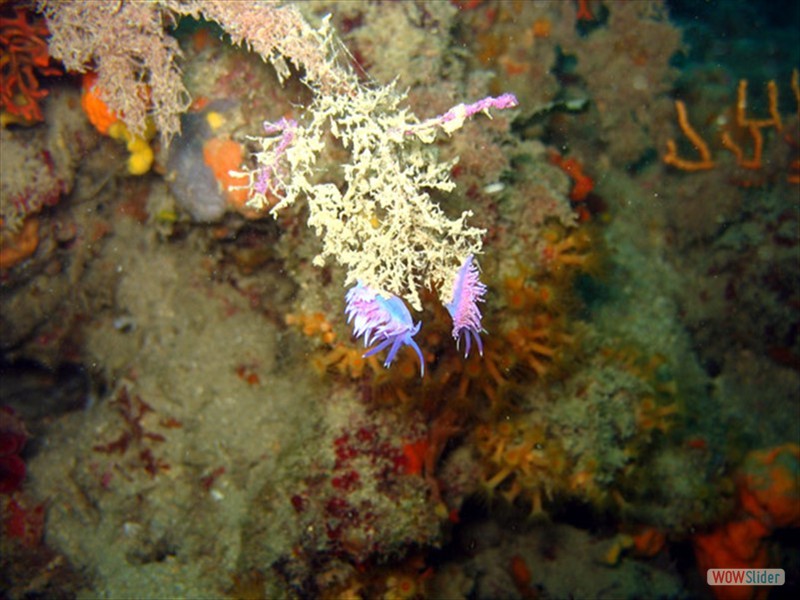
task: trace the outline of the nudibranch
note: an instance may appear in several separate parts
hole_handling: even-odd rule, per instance
[[[453,337],[459,347],[461,338],[465,338],[465,357],[469,355],[472,340],[474,340],[481,355],[483,355],[483,346],[480,334],[483,330],[481,324],[482,315],[477,305],[478,302],[484,302],[487,288],[479,279],[479,271],[472,255],[469,255],[457,273],[453,289],[453,296],[451,302],[444,304],[453,319]]]
[[[348,323],[353,322],[354,336],[359,337],[363,334],[365,347],[376,341],[376,345],[364,354],[365,359],[389,347],[389,351],[384,362],[385,368],[390,365],[403,345],[407,345],[414,349],[420,360],[421,376],[424,376],[424,357],[413,337],[420,329],[420,323],[414,323],[411,315],[405,304],[399,297],[392,295],[386,296],[360,282],[346,293],[346,312]]]

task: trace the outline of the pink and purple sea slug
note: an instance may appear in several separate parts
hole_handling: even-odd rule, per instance
[[[420,359],[421,376],[424,376],[424,358],[420,349],[413,337],[420,329],[420,322],[415,324],[407,307],[401,299],[393,295],[386,296],[360,282],[356,286],[349,290],[346,296],[346,314],[348,318],[348,323],[353,322],[354,336],[359,337],[363,334],[365,347],[374,341],[378,344],[365,353],[363,357],[369,357],[389,347],[389,351],[384,362],[385,368],[390,365],[403,345],[407,345],[414,349]]]
[[[364,346],[377,343],[364,354],[365,359],[389,347],[384,367],[390,366],[402,346],[409,345],[417,354],[420,361],[420,374],[424,377],[425,359],[413,336],[418,333],[421,323],[415,323],[405,303],[397,296],[382,293],[360,282],[346,293],[346,313],[348,322],[353,324],[354,337],[364,337]],[[453,320],[453,336],[460,348],[461,338],[465,339],[465,357],[469,355],[473,342],[478,346],[479,354],[483,354],[481,315],[477,303],[485,301],[486,286],[479,280],[479,270],[471,254],[456,273],[452,300],[445,305]]]
[[[473,339],[481,355],[483,355],[483,346],[480,334],[483,330],[481,323],[482,315],[476,303],[484,302],[487,288],[479,279],[479,271],[472,255],[469,255],[457,273],[454,285],[452,301],[445,305],[453,320],[453,336],[459,347],[462,336],[465,340],[465,357],[469,355]]]
[[[404,302],[396,296],[382,293],[359,282],[345,295],[347,322],[353,322],[353,336],[358,337],[364,336],[364,346],[378,342],[364,354],[364,359],[389,347],[383,366],[387,367],[392,364],[401,347],[410,346],[419,356],[420,376],[425,376],[425,359],[414,338],[422,323],[415,323]],[[462,337],[465,341],[464,356],[469,356],[473,341],[483,357],[481,313],[477,302],[484,302],[486,287],[480,280],[480,273],[471,253],[456,274],[453,290],[453,299],[445,305],[453,320],[453,336],[459,349]]]

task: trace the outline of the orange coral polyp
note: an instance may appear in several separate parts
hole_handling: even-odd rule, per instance
[[[286,324],[300,327],[304,335],[311,337],[318,337],[324,343],[331,344],[335,341],[336,337],[331,324],[321,312],[306,314],[298,314],[290,313],[286,315],[285,320]]]
[[[359,350],[338,344],[333,349],[314,358],[313,363],[320,373],[333,372],[343,376],[348,376],[353,379],[359,379],[363,376],[367,363]]]
[[[506,466],[498,472],[488,480],[484,482],[484,485],[492,491],[495,489],[512,474],[512,469],[510,466]]]
[[[552,500],[558,491],[568,488],[570,484],[567,462],[560,447],[548,441],[548,435],[544,429],[536,425],[530,426],[522,422],[512,423],[504,422],[494,426],[482,425],[476,431],[476,444],[484,463],[482,486],[491,498],[497,492],[511,504],[521,497],[531,504],[531,516],[543,514],[543,497]]]

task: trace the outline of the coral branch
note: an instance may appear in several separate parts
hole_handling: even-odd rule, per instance
[[[763,137],[758,126],[750,122],[747,128],[754,141],[753,156],[750,160],[744,157],[744,152],[740,146],[736,143],[728,132],[724,132],[721,139],[723,146],[734,154],[736,157],[738,165],[746,169],[757,170],[762,167],[763,141]]]
[[[748,119],[746,115],[747,111],[747,94],[748,82],[745,78],[739,81],[737,92],[736,119],[738,125],[743,128],[749,128],[753,127],[758,128],[773,127],[780,132],[783,127],[781,118],[778,109],[778,89],[775,80],[770,80],[767,85],[768,101],[770,119]]]
[[[715,165],[708,147],[706,143],[691,125],[689,122],[685,105],[682,101],[676,100],[675,104],[678,115],[678,120],[680,128],[699,153],[700,157],[700,161],[694,161],[682,158],[678,156],[676,143],[671,139],[667,141],[668,152],[663,158],[664,162],[676,168],[687,171],[711,170]]]
[[[734,131],[726,130],[722,132],[720,141],[723,147],[735,155],[738,166],[750,170],[759,170],[763,168],[764,135],[762,129],[773,127],[780,133],[783,129],[783,123],[779,110],[778,102],[779,92],[777,83],[772,79],[766,85],[769,118],[755,119],[747,117],[747,99],[748,81],[742,78],[737,87],[737,97],[735,107]],[[676,101],[679,125],[686,136],[692,143],[700,155],[700,160],[693,161],[679,157],[674,140],[667,140],[667,152],[663,159],[665,163],[685,171],[700,171],[715,168],[715,163],[705,142],[689,123],[684,102]],[[796,68],[792,73],[791,88],[796,101],[798,115],[800,119],[800,77]],[[800,160],[795,159],[790,162],[787,178],[788,183],[800,183],[800,179],[796,173]],[[752,157],[746,158],[740,136],[749,135],[753,141]],[[785,138],[790,145],[797,146],[790,136],[786,134]]]
[[[13,17],[0,17],[0,106],[9,114],[31,122],[43,120],[43,115],[38,102],[48,95],[48,91],[39,87],[38,76],[49,76],[61,74],[61,70],[51,65],[45,38],[50,34],[41,18],[28,19],[26,11],[17,8]]]
[[[748,80],[741,79],[737,89],[736,122],[738,126],[748,131],[753,139],[753,158],[745,159],[743,150],[733,139],[728,132],[723,133],[722,140],[724,147],[733,153],[736,157],[738,165],[746,169],[757,170],[762,167],[763,139],[762,128],[774,127],[778,132],[782,131],[783,125],[778,109],[778,89],[775,80],[769,81],[767,85],[769,119],[748,119],[747,114],[747,96]]]

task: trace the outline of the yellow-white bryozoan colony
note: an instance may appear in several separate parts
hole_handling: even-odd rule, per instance
[[[369,87],[359,82],[354,74],[348,73],[348,82],[339,89],[313,87],[315,98],[298,123],[290,120],[264,124],[266,136],[255,138],[261,149],[256,154],[257,168],[248,172],[252,194],[249,205],[260,210],[279,200],[272,210],[279,211],[292,205],[300,198],[305,198],[309,207],[309,222],[322,242],[322,250],[313,262],[320,267],[330,256],[347,268],[346,287],[359,281],[372,289],[404,298],[414,309],[421,310],[419,291],[422,287],[440,286],[441,297],[450,298],[456,272],[469,256],[480,253],[484,230],[466,223],[472,212],[465,211],[457,218],[449,218],[429,195],[428,190],[451,191],[455,185],[449,174],[455,161],[439,162],[431,145],[440,129],[449,134],[461,127],[468,116],[493,108],[515,107],[517,100],[510,95],[488,98],[471,105],[459,105],[440,116],[422,122],[403,105],[407,97],[392,85]],[[318,159],[325,147],[329,132],[349,154],[349,161],[340,165],[341,173],[320,173]]]

